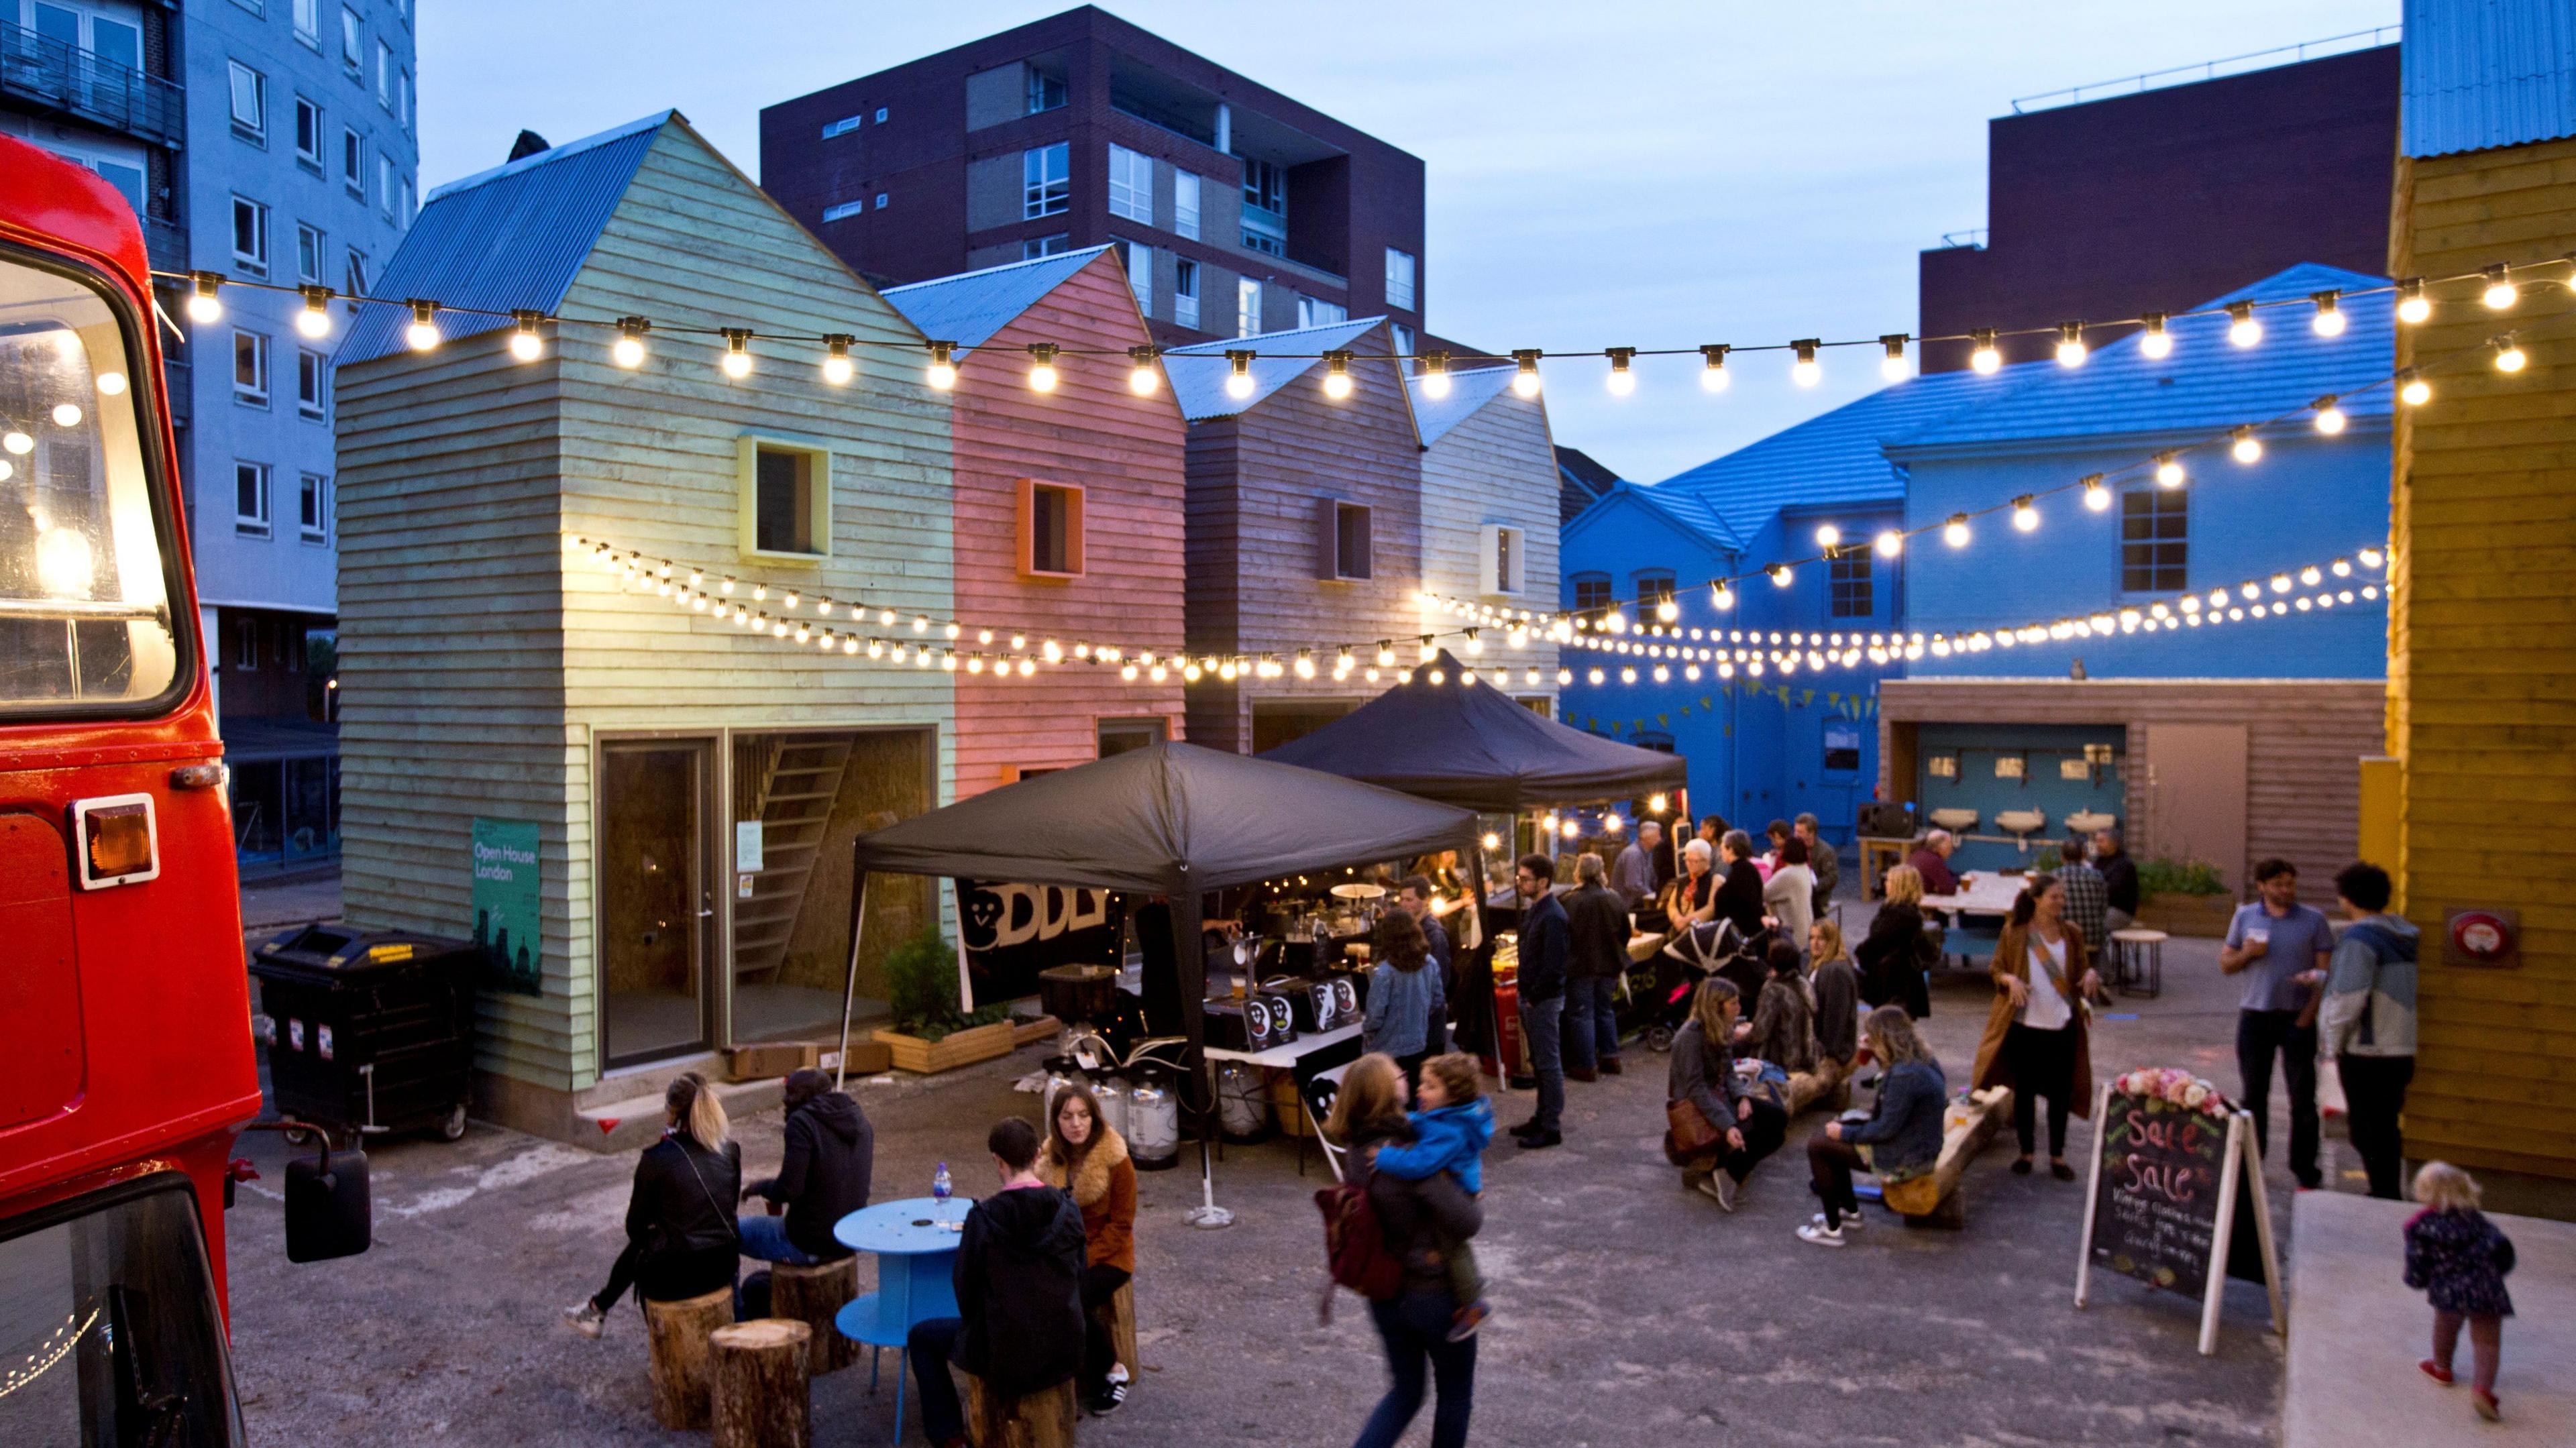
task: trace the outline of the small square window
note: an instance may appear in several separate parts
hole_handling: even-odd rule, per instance
[[[888,109],[880,107],[874,111],[874,121],[878,124],[883,124],[887,122],[889,115]]]
[[[830,522],[829,452],[792,442],[745,436],[739,442],[740,496],[739,546],[744,553],[783,557],[819,557],[828,554]]]
[[[326,542],[329,534],[328,480],[319,475],[306,472],[299,477],[299,535],[305,541]]]
[[[1085,573],[1083,488],[1024,479],[1020,481],[1020,572],[1036,577],[1077,577]]]
[[[232,252],[236,267],[262,275],[266,274],[269,256],[269,214],[267,206],[236,195],[232,200]]]
[[[1643,622],[1656,615],[1661,605],[1674,600],[1676,595],[1676,583],[1673,574],[1660,572],[1639,573],[1634,577],[1639,621]]]
[[[326,391],[329,363],[325,354],[299,348],[297,360],[297,392],[299,411],[303,416],[318,420],[325,418],[327,409]]]
[[[317,104],[300,96],[295,99],[296,125],[296,154],[298,161],[319,174],[324,166],[324,126],[322,108]]]
[[[1614,603],[1611,578],[1605,574],[1575,574],[1571,580],[1573,609],[1578,613],[1597,618],[1606,614]]]
[[[266,131],[266,80],[264,75],[238,62],[228,62],[230,82],[229,102],[232,127],[236,134],[250,140],[264,142]]]
[[[1103,759],[1168,741],[1168,720],[1160,717],[1145,718],[1100,719],[1096,725],[1098,756]]]
[[[880,210],[885,209],[889,203],[889,193],[881,191],[875,195],[873,205]]]
[[[236,462],[236,528],[238,533],[249,536],[268,537],[271,530],[270,497],[270,466],[264,463]],[[256,649],[249,655],[255,666]]]
[[[1368,506],[1332,498],[1318,500],[1318,577],[1325,580],[1360,581],[1372,578],[1372,509]]]
[[[1065,106],[1068,102],[1068,90],[1066,78],[1062,73],[1049,71],[1034,65],[1026,67],[1026,95],[1025,114],[1034,114]]]
[[[269,338],[256,332],[236,327],[233,332],[233,389],[236,400],[242,403],[265,408],[269,402]]]

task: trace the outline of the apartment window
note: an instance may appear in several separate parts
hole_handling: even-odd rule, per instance
[[[1830,615],[1835,618],[1866,618],[1874,613],[1874,590],[1873,555],[1866,545],[1852,544],[1833,549],[1828,560],[1828,576],[1830,596]]]
[[[889,113],[888,108],[880,107],[874,111],[873,119],[876,124],[884,124],[888,121]]]
[[[267,206],[236,195],[232,200],[232,226],[233,260],[237,267],[265,274],[269,256],[269,212]]]
[[[271,470],[269,464],[236,461],[236,531],[245,536],[266,537],[271,534],[270,489]],[[257,653],[254,639],[252,644],[245,667],[256,667]]]
[[[2155,488],[2122,494],[2121,566],[2123,592],[2156,592],[2179,591],[2189,587],[2187,572],[2188,536],[2188,487],[2171,489]]]
[[[1024,151],[1024,217],[1031,219],[1065,213],[1069,208],[1069,143],[1059,143]]]
[[[1076,577],[1084,574],[1084,489],[1023,478],[1019,485],[1019,561],[1022,574],[1040,577]]]
[[[299,348],[297,359],[297,399],[300,413],[307,418],[322,420],[326,414],[325,390],[329,364],[325,354]]]
[[[827,554],[830,531],[829,453],[822,449],[786,441],[742,437],[738,447],[741,522],[739,542],[743,552],[772,555],[816,557]]]
[[[1256,335],[1262,330],[1262,286],[1259,281],[1249,278],[1238,278],[1238,302],[1237,337],[1248,337]]]
[[[1153,221],[1152,159],[1146,155],[1113,143],[1108,147],[1108,205],[1111,215],[1151,225]]]
[[[1390,339],[1393,352],[1398,358],[1409,358],[1415,355],[1416,337],[1412,328],[1399,323],[1390,323]]]
[[[1498,525],[1484,525],[1480,531],[1480,591],[1487,595],[1516,596],[1522,593],[1525,580],[1525,554],[1523,529]]]
[[[1416,283],[1417,261],[1413,254],[1389,247],[1385,253],[1386,262],[1385,279],[1386,303],[1389,307],[1413,311],[1416,307]]]
[[[235,398],[241,402],[266,408],[269,401],[269,338],[260,333],[236,327],[233,332],[234,369],[233,374]]]
[[[415,183],[407,177],[400,181],[400,203],[395,214],[395,218],[398,225],[407,227],[415,214]]]
[[[363,252],[352,247],[347,256],[344,279],[345,283],[344,291],[351,296],[364,296],[367,290],[368,271],[367,260]]]
[[[230,89],[229,94],[230,117],[235,133],[247,139],[264,143],[266,128],[266,79],[264,75],[238,62],[229,62]]]
[[[1174,231],[1183,238],[1195,240],[1200,239],[1201,209],[1201,178],[1193,173],[1176,170],[1174,174]]]
[[[233,0],[237,5],[255,16],[264,18],[266,13],[265,8],[265,0]]]
[[[1173,265],[1174,306],[1172,320],[1175,324],[1192,329],[1199,327],[1199,267],[1194,260],[1175,257]]]
[[[324,151],[324,127],[322,110],[317,104],[300,96],[295,99],[295,151],[298,162],[319,174],[325,166]]]
[[[293,13],[293,30],[297,38],[318,51],[320,47],[320,21],[321,9],[320,0],[294,0]]]
[[[1576,612],[1597,617],[1606,613],[1613,603],[1611,580],[1607,574],[1597,573],[1575,574],[1570,581],[1573,594],[1573,607]]]
[[[881,191],[875,194],[874,204],[877,209],[882,210],[889,205],[889,193]]]
[[[312,226],[299,223],[297,230],[297,276],[300,283],[320,284],[323,280],[326,251],[326,241],[323,233]]]
[[[393,157],[380,152],[378,158],[378,201],[383,214],[390,219],[394,217],[397,198],[395,186],[396,169]]]
[[[834,204],[825,208],[821,214],[821,220],[826,224],[864,213],[865,207],[864,199]]]
[[[91,37],[89,48],[97,59],[130,71],[141,71],[142,65],[140,29],[136,26],[93,14],[89,18]],[[40,17],[48,7],[41,7],[38,13]]]
[[[341,14],[341,56],[346,72],[354,77],[362,75],[364,58],[362,17],[355,9],[344,7]]]
[[[1068,102],[1068,90],[1066,78],[1063,74],[1049,71],[1030,64],[1026,69],[1025,114],[1034,114],[1065,106]]]
[[[826,123],[821,128],[821,138],[827,140],[859,129],[863,121],[863,116],[852,115]]]
[[[260,665],[259,629],[257,619],[241,616],[233,621],[233,666],[239,670],[256,670]]]
[[[1100,719],[1097,724],[1098,757],[1103,759],[1168,741],[1168,721],[1159,717],[1124,719]]]
[[[397,74],[396,105],[396,116],[405,131],[409,132],[413,126],[412,79],[407,70]]]
[[[1372,508],[1331,497],[1318,500],[1318,578],[1328,580],[1360,581],[1372,578]]]
[[[1285,255],[1285,169],[1277,164],[1244,158],[1243,208],[1240,220],[1240,244],[1246,249],[1280,257]]]
[[[389,45],[380,39],[376,46],[375,90],[381,106],[390,111],[394,104],[394,66],[392,52]]]
[[[349,194],[363,201],[366,193],[365,142],[361,134],[354,128],[344,128],[342,143],[342,179]]]
[[[1634,575],[1639,621],[1652,617],[1661,604],[1671,601],[1675,598],[1675,578],[1671,573],[1651,572]]]
[[[1342,305],[1315,298],[1300,296],[1298,300],[1298,324],[1300,328],[1334,325],[1347,320],[1347,308]]]
[[[1024,239],[1023,244],[1023,260],[1032,260],[1065,252],[1071,250],[1069,233],[1057,233],[1042,237]]]
[[[1153,250],[1143,244],[1131,241],[1123,241],[1119,243],[1130,286],[1142,315],[1150,317],[1152,313],[1153,279]]]
[[[299,477],[299,536],[307,542],[327,542],[329,530],[328,487],[326,479],[317,474],[305,473]],[[289,653],[290,665],[295,661],[295,653]]]

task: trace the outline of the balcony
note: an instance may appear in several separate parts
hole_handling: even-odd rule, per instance
[[[146,216],[141,218],[150,264],[157,270],[178,272],[190,270],[189,251],[189,234],[187,229],[164,219]]]
[[[0,22],[0,94],[48,113],[83,121],[161,146],[178,147],[184,136],[184,88],[10,22]]]

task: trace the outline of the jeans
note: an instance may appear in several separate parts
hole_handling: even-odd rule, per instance
[[[1114,1266],[1096,1264],[1085,1266],[1078,1279],[1079,1299],[1085,1312],[1086,1334],[1082,1388],[1086,1395],[1097,1397],[1106,1386],[1112,1365],[1116,1362],[1115,1338],[1110,1323],[1111,1308],[1116,1292],[1130,1281],[1130,1273]],[[1132,1381],[1136,1369],[1130,1364],[1129,1375]]]
[[[1860,1217],[1860,1206],[1853,1188],[1853,1177],[1856,1169],[1866,1169],[1858,1148],[1852,1144],[1819,1134],[1809,1139],[1807,1148],[1810,1164],[1812,1186],[1821,1202],[1828,1229],[1837,1229],[1844,1218]]]
[[[2252,1113],[2259,1157],[2268,1156],[2269,1103],[2274,1052],[2282,1056],[2282,1073],[2288,1089],[2291,1126],[2288,1167],[2301,1186],[2315,1187],[2322,1179],[2318,1164],[2320,1128],[2315,1095],[2318,1036],[2314,1025],[2299,1027],[2296,1012],[2240,1010],[2236,1043],[2245,1107]]]
[[[933,1445],[945,1445],[965,1434],[964,1414],[955,1382],[949,1370],[950,1354],[965,1325],[960,1317],[926,1319],[913,1325],[908,1332],[907,1349],[914,1375],[925,1438]]]
[[[1595,1070],[1602,1062],[1615,1062],[1619,1056],[1619,1031],[1615,1010],[1616,976],[1570,978],[1565,1001],[1562,1050],[1566,1063],[1577,1070]]]
[[[771,1263],[800,1266],[814,1265],[820,1260],[792,1243],[788,1238],[784,1216],[742,1215],[736,1222],[742,1256]]]
[[[1520,1010],[1532,1071],[1536,1079],[1538,1103],[1532,1127],[1537,1133],[1560,1130],[1565,1096],[1565,1083],[1561,1046],[1561,1020],[1566,1000],[1562,997],[1534,1001],[1522,996]]]
[[[2346,1097],[2349,1140],[2363,1159],[2372,1197],[2389,1200],[2402,1200],[2403,1146],[2400,1118],[2416,1062],[2412,1056],[2342,1056],[2337,1059],[2338,1076]]]
[[[1475,1336],[1455,1343],[1446,1340],[1456,1307],[1449,1296],[1411,1289],[1394,1299],[1369,1304],[1386,1355],[1391,1383],[1352,1448],[1393,1448],[1420,1409],[1426,1386],[1426,1362],[1437,1397],[1430,1448],[1463,1448],[1467,1444],[1477,1346]]]
[[[2072,1102],[2075,1028],[2072,1024],[2052,1030],[2037,1029],[2018,1023],[2010,1024],[2002,1049],[2013,1076],[2013,1115],[2019,1150],[2026,1157],[2034,1154],[2037,1120],[2036,1097],[2047,1096],[2049,1153],[2052,1158],[2063,1158]]]

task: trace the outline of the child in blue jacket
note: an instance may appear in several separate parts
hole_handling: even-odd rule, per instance
[[[1493,1139],[1494,1125],[1490,1103],[1483,1097],[1476,1059],[1460,1052],[1430,1058],[1422,1064],[1415,1109],[1408,1118],[1416,1138],[1412,1144],[1384,1146],[1376,1156],[1375,1169],[1405,1180],[1426,1180],[1446,1170],[1470,1196],[1481,1195],[1481,1154]],[[1441,1243],[1457,1308],[1447,1337],[1460,1342],[1475,1333],[1490,1312],[1470,1245],[1463,1239]]]

